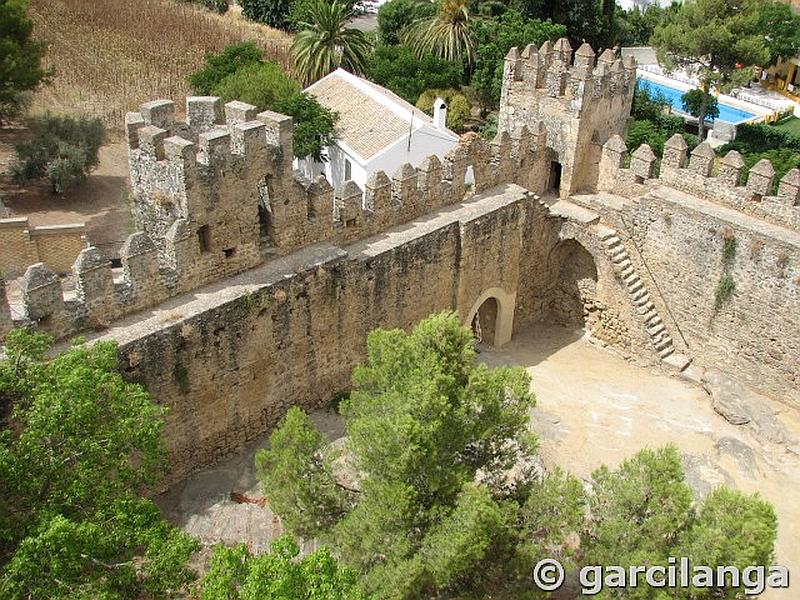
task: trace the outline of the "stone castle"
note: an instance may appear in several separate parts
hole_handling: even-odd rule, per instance
[[[521,328],[549,322],[586,329],[593,338],[635,359],[680,371],[694,363],[718,366],[791,405],[800,406],[800,324],[800,172],[790,171],[774,191],[774,169],[766,160],[756,165],[742,185],[743,159],[733,151],[715,166],[713,151],[704,143],[689,153],[681,135],[668,141],[660,162],[647,145],[628,155],[623,140],[636,81],[636,65],[583,45],[575,53],[565,40],[508,52],[506,56],[498,134],[491,143],[469,134],[442,161],[432,156],[418,169],[405,164],[393,174],[377,173],[363,189],[348,181],[337,196],[326,179],[305,180],[292,170],[292,122],[289,117],[212,97],[187,98],[184,123],[169,100],[149,102],[126,117],[134,217],[142,230],[128,237],[117,269],[95,248],[83,249],[73,268],[74,290],[65,291],[59,278],[40,263],[29,266],[22,280],[21,307],[12,313],[8,302],[0,303],[0,328],[30,324],[64,338],[80,333],[117,341],[126,376],[145,384],[158,401],[171,406],[166,433],[176,479],[221,458],[272,427],[291,405],[320,406],[348,387],[350,370],[363,356],[367,332],[377,327],[409,327],[435,311],[455,309],[485,342],[502,346]],[[718,289],[722,277],[730,278],[736,286],[721,302]],[[470,169],[475,185],[464,185]]]

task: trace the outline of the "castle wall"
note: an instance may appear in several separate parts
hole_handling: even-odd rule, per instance
[[[172,454],[173,478],[178,479],[239,449],[245,442],[269,430],[290,406],[317,407],[349,387],[351,370],[364,356],[367,335],[374,327],[409,329],[432,313],[447,309],[456,310],[465,321],[486,290],[502,289],[504,301],[516,297],[527,307],[529,290],[538,289],[541,304],[552,307],[554,300],[542,292],[551,282],[523,282],[523,275],[536,272],[532,265],[559,243],[561,231],[571,237],[566,220],[549,215],[548,209],[518,186],[506,186],[446,210],[368,239],[340,247],[327,243],[313,245],[230,279],[223,288],[209,285],[141,320],[111,330],[102,337],[118,340],[125,376],[143,383],[157,399],[170,407],[165,438]],[[599,278],[605,302],[624,304],[624,292],[605,268]],[[534,239],[527,233],[530,227],[549,234]]]
[[[42,262],[49,268],[58,273],[68,273],[79,254],[86,246],[85,227],[82,225],[31,226],[26,217],[18,218],[0,219],[0,270],[7,278],[22,274],[28,266],[34,263]]]
[[[629,220],[633,235],[668,305],[687,340],[691,354],[702,364],[716,366],[736,376],[750,385],[796,407],[800,407],[800,372],[798,361],[800,354],[800,327],[796,318],[800,311],[800,234],[776,228],[730,211],[720,211],[710,214],[689,200],[688,196],[663,189],[633,206]],[[736,287],[732,295],[719,309],[715,308],[715,297],[723,272],[723,248],[726,237],[735,240],[736,251],[729,270]]]
[[[661,298],[688,345],[688,353],[705,366],[717,366],[762,391],[795,406],[800,406],[800,327],[796,319],[800,305],[800,170],[790,170],[778,183],[770,161],[760,161],[751,170],[746,182],[742,176],[744,161],[734,150],[718,161],[707,143],[701,144],[689,155],[682,136],[675,136],[666,143],[659,173],[654,173],[655,155],[646,144],[632,153],[629,167],[623,167],[626,151],[621,138],[613,138],[605,145],[601,165],[601,188],[619,194],[610,206],[603,196],[586,198],[605,205],[604,218],[627,230],[643,258],[642,262],[660,291]],[[728,274],[736,285],[729,297],[719,304],[716,299],[721,279]],[[723,250],[726,239],[735,244],[735,255],[726,265],[723,261]]]

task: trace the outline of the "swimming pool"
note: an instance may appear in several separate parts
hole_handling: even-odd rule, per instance
[[[682,104],[681,98],[685,91],[681,89],[674,88],[658,82],[640,77],[636,80],[640,89],[645,89],[652,95],[660,93],[672,107],[677,112],[685,114]],[[734,124],[738,124],[752,119],[758,115],[732,106],[721,102],[718,103],[720,114],[718,118],[723,121]],[[706,119],[710,122],[714,119]]]

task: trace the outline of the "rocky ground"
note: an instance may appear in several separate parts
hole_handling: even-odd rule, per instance
[[[800,573],[800,548],[795,542],[800,536],[800,500],[793,492],[800,482],[800,458],[796,441],[800,436],[800,417],[781,404],[748,392],[720,373],[710,370],[699,383],[636,365],[590,343],[581,333],[553,327],[536,327],[515,336],[511,343],[499,350],[483,350],[480,358],[491,365],[522,364],[531,372],[538,405],[531,413],[532,428],[540,435],[542,457],[546,465],[559,465],[586,479],[601,464],[613,466],[645,446],[676,445],[682,453],[690,485],[701,498],[716,485],[724,484],[749,492],[759,492],[775,505],[780,520],[776,562]],[[245,541],[255,549],[263,549],[279,530],[279,523],[269,509],[253,473],[253,454],[266,443],[263,439],[247,448],[241,455],[191,478],[158,499],[168,518],[208,543]],[[332,411],[321,411],[313,416],[332,439],[342,436],[341,424]],[[789,589],[785,593],[767,592],[762,598],[796,598]]]

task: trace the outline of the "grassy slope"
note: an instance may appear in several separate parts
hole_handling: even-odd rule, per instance
[[[291,38],[280,31],[245,21],[237,14],[218,15],[206,10],[172,0],[31,0],[31,15],[35,24],[35,35],[49,44],[46,64],[56,71],[51,83],[37,93],[32,107],[35,112],[47,110],[55,112],[86,113],[101,117],[107,126],[121,130],[125,112],[135,109],[140,103],[157,98],[173,98],[180,106],[189,91],[184,78],[198,68],[206,52],[216,52],[228,44],[250,39],[265,50],[266,57],[287,66],[287,49]]]
[[[774,125],[776,128],[800,137],[800,118],[794,117],[793,116],[785,119]]]

